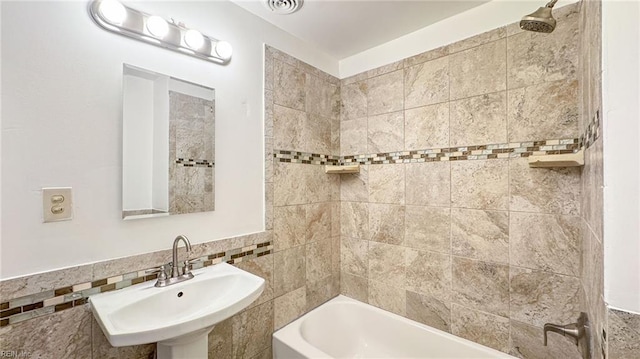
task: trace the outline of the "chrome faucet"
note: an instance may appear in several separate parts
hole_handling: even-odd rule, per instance
[[[544,345],[547,346],[547,332],[553,332],[558,333],[570,339],[580,350],[583,359],[591,359],[590,332],[590,327],[588,317],[586,313],[582,312],[579,317],[578,322],[564,325],[560,325],[549,323],[544,324],[543,335],[544,333]]]
[[[187,237],[183,235],[178,235],[173,242],[173,249],[172,258],[173,260],[170,264],[170,269],[171,275],[169,278],[164,265],[147,271],[147,273],[158,273],[158,279],[154,287],[164,287],[194,278],[194,276],[190,270],[191,261],[188,258],[188,254],[191,250],[191,245]],[[178,263],[178,246],[180,241],[184,241],[187,254],[187,259],[183,262],[184,264],[181,272]]]
[[[173,243],[173,249],[172,260],[173,258],[172,267],[172,271],[171,278],[175,278],[180,275],[179,271],[178,262],[178,245],[180,241],[184,241],[187,254],[187,259],[185,262],[185,266],[183,269],[183,274],[188,271],[188,254],[191,250],[191,245],[187,237],[183,235],[178,235],[175,239]]]

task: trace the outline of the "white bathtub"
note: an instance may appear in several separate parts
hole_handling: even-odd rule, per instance
[[[443,358],[468,359],[515,358],[509,355],[391,313],[344,296],[338,296],[274,333],[273,338],[273,347],[274,359],[325,358]]]

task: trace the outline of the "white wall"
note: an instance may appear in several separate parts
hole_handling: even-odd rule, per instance
[[[229,41],[234,47],[234,57],[229,65],[221,66],[110,33],[96,26],[88,16],[86,1],[7,2],[1,1],[2,136],[2,202],[0,278],[5,279],[16,276],[169,248],[175,235],[185,234],[195,243],[263,230],[263,43],[267,43],[330,73],[337,74],[337,62],[312,47],[257,18],[230,2],[166,1],[130,3],[132,7],[168,18],[173,17],[210,35]],[[205,85],[216,89],[216,211],[202,213],[126,221],[121,220],[122,200],[122,159],[122,70],[123,62]],[[72,221],[42,224],[41,188],[47,186],[72,186],[74,191],[75,216]]]
[[[509,24],[517,22],[525,15],[533,12],[539,7],[544,6],[545,1],[505,0],[494,0],[451,17],[419,30],[350,57],[341,60],[339,65],[340,77],[344,78],[430,50]],[[556,8],[572,3],[578,0],[561,0],[557,3]]]
[[[123,159],[123,186],[123,210],[129,210],[150,209],[152,205],[152,189],[149,185],[153,179],[153,172],[154,114],[154,81],[133,75],[125,75],[124,80],[123,91],[128,95],[123,97],[123,153],[128,154]]]
[[[604,199],[605,292],[606,303],[615,308],[640,313],[640,68],[640,3],[636,1],[605,1],[603,3],[603,92],[604,150],[604,180],[605,184]]]

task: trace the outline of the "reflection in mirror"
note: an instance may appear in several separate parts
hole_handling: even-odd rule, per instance
[[[130,219],[209,211],[214,211],[215,144],[214,139],[215,117],[215,90],[168,76],[125,64],[123,74],[123,218]]]

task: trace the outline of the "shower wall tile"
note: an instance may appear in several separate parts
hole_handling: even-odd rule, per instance
[[[304,179],[304,183],[307,194],[307,203],[312,203],[327,202],[331,201],[331,197],[333,191],[331,187],[332,183],[330,175],[325,174],[323,166],[315,166],[299,165],[303,167]]]
[[[274,253],[274,293],[275,297],[282,295],[304,286],[306,277],[305,246],[301,246]]]
[[[403,61],[397,61],[392,63],[388,64],[366,71],[365,74],[366,78],[371,78],[376,77],[393,72],[400,70],[403,68]]]
[[[405,248],[400,246],[383,243],[373,242],[369,242],[368,269],[368,277],[372,280],[386,284],[390,286],[405,282],[406,278],[405,263]]]
[[[351,174],[344,174],[340,175],[340,201],[361,202],[368,202],[368,165],[361,165],[359,173]]]
[[[308,203],[307,196],[308,196],[307,189],[305,185],[306,179],[306,166],[289,164],[280,162],[274,162],[274,195],[273,206],[281,206],[299,204],[304,204]]]
[[[404,316],[406,315],[406,291],[402,288],[391,285],[387,283],[383,283],[373,280],[369,280],[369,292],[368,303],[372,305],[399,315]]]
[[[472,144],[507,143],[506,95],[506,92],[498,92],[464,99],[451,102],[450,123],[450,146],[462,146]]]
[[[371,203],[369,206],[369,225],[370,241],[399,245],[404,242],[405,226],[405,207],[400,205],[377,204]]]
[[[305,96],[306,104],[305,106],[306,112],[328,118],[332,118],[337,117],[333,109],[338,106],[339,96],[338,86],[330,83],[319,77],[307,73],[305,84]]]
[[[340,153],[343,155],[350,155],[360,153],[366,153],[368,143],[367,118],[360,118],[356,119],[343,121],[340,124]]]
[[[451,44],[449,46],[449,52],[452,53],[459,52],[488,43],[502,39],[506,37],[506,27],[500,27],[468,38]]]
[[[578,132],[578,81],[554,81],[508,91],[508,114],[509,142],[528,141],[538,139],[574,137]]]
[[[369,296],[369,286],[367,278],[354,275],[344,272],[342,272],[340,276],[340,293],[351,298],[367,303]]]
[[[506,40],[502,39],[450,55],[450,96],[452,100],[501,91],[506,90]]]
[[[404,116],[402,111],[379,115],[368,118],[367,133],[368,133],[367,138],[368,142],[367,147],[367,152],[370,153],[391,152],[403,147],[404,143]]]
[[[579,167],[534,169],[530,168],[526,159],[511,159],[509,163],[510,185],[510,209],[514,211],[576,215],[580,215],[580,200],[582,192],[581,171]]]
[[[552,13],[557,20],[557,27],[552,33],[543,35],[534,32],[524,31],[507,39],[507,60],[508,72],[507,76],[508,88],[513,89],[548,82],[577,78],[579,33],[577,19],[579,15],[577,6],[567,6],[562,9],[572,7],[572,11],[558,14],[556,10]]]
[[[442,103],[433,105],[415,108],[406,110],[404,114],[404,147],[406,150],[438,147],[448,147],[449,143],[449,103]]]
[[[408,318],[446,332],[450,332],[451,316],[451,307],[449,298],[443,300],[438,298],[420,294],[410,291],[406,291],[406,316]]]
[[[407,109],[449,101],[449,57],[444,57],[436,60],[425,62],[404,69],[404,97],[405,101],[404,105]]]
[[[451,248],[451,230],[452,226],[451,209],[442,207],[406,206],[405,210],[404,227],[404,246],[423,251],[431,251],[450,254]]]
[[[481,210],[459,209],[451,209],[451,231],[452,253],[454,255],[484,261],[505,264],[509,264],[509,213],[505,211],[487,211]]]
[[[448,302],[451,297],[451,285],[452,281],[451,276],[452,271],[450,255],[434,252],[422,251],[406,248],[405,258],[406,270],[406,289],[418,293],[437,298],[444,302]]]
[[[341,225],[340,223],[341,231],[341,235],[352,238],[357,238],[365,240],[369,240],[369,226],[368,224],[369,212],[367,203],[349,202],[341,202]]]
[[[296,149],[307,152],[322,153],[328,153],[330,142],[330,123],[328,119],[278,105],[274,105],[274,147],[281,149]]]
[[[332,202],[326,202],[322,203],[315,203],[306,206],[305,221],[306,242],[309,243],[321,240],[328,240],[332,235],[331,231],[332,225]]]
[[[452,264],[453,302],[467,307],[498,315],[505,317],[509,317],[509,266],[487,262],[478,261],[454,256],[452,259]]]
[[[483,209],[509,210],[508,182],[508,160],[495,160],[493,161],[463,161],[451,163],[451,201],[452,207]]]
[[[399,70],[390,73],[367,79],[367,97],[368,115],[371,116],[384,113],[399,111],[404,109],[403,82],[403,71]]]
[[[575,276],[580,276],[580,264],[582,232],[582,220],[575,216],[565,216],[512,212],[510,219],[510,245],[511,251],[510,256],[511,264],[516,266]]]
[[[451,332],[455,335],[504,352],[508,351],[509,345],[509,319],[504,317],[498,316],[464,307],[453,303],[451,313]]]
[[[510,318],[531,325],[541,327],[546,323],[573,323],[578,316],[581,310],[580,292],[582,291],[580,280],[576,277],[566,276],[540,271],[520,268],[512,266],[510,270]]]
[[[274,261],[272,256],[264,256],[256,258],[247,261],[243,261],[237,264],[237,267],[241,269],[265,279],[265,284],[263,292],[260,296],[251,306],[255,306],[269,301],[274,298]]]
[[[414,163],[404,165],[406,173],[406,203],[411,205],[438,206],[451,206],[451,165],[447,162],[426,162],[424,163]]]
[[[306,121],[302,138],[306,141],[306,144],[298,148],[305,152],[318,153],[325,153],[327,154],[331,152],[331,122],[332,122],[331,118],[315,114],[309,114]]]
[[[340,294],[340,277],[339,272],[335,275],[331,275],[318,281],[308,281],[306,287],[306,297],[307,311],[311,310]]]
[[[304,205],[297,205],[293,206],[274,207],[274,251],[281,251],[304,244],[306,241],[306,228],[305,224],[306,213]]]
[[[282,106],[302,111],[305,111],[306,95],[306,76],[304,71],[287,63],[275,59],[274,66],[274,102]]]
[[[326,239],[306,244],[306,278],[307,282],[313,282],[321,280],[331,275],[332,259],[332,245],[331,240],[327,237]]]
[[[403,166],[391,165],[379,165],[377,166],[370,166],[368,173],[368,179],[369,201],[375,203],[400,204],[405,204],[405,175]]]
[[[509,354],[518,358],[529,359],[540,359],[555,358],[578,359],[582,357],[575,345],[564,337],[553,333],[549,333],[548,338],[548,346],[544,345],[542,332],[544,328],[529,325],[511,319],[511,341]]]
[[[306,299],[306,287],[302,287],[298,289],[276,298],[273,303],[274,317],[273,322],[274,326],[273,330],[278,330],[299,317],[304,314],[307,306]]]
[[[430,61],[449,55],[449,45],[446,45],[441,47],[404,59],[404,68],[410,67],[424,62]]]
[[[368,88],[366,82],[357,82],[359,83],[343,84],[340,89],[341,93],[341,109],[340,114],[343,121],[352,120],[366,117],[368,113],[367,108],[367,90]]]
[[[354,239],[345,237],[342,237],[341,242],[341,269],[343,273],[359,276],[364,278],[368,277],[369,257],[369,242],[365,240]]]

